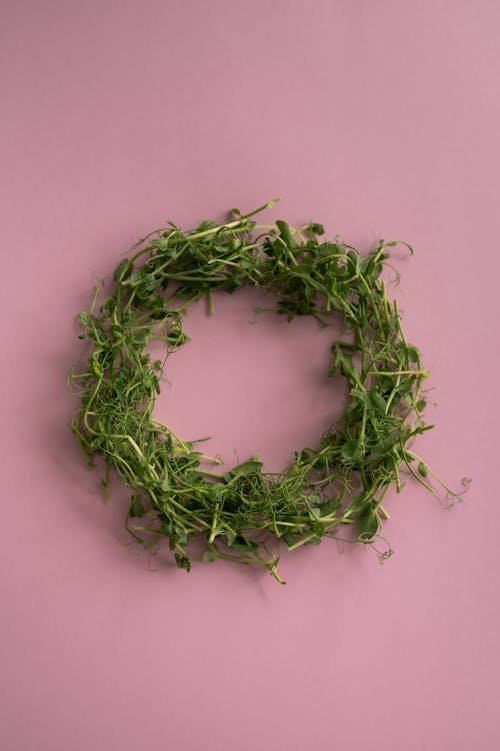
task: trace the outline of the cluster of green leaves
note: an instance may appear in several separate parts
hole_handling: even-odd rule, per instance
[[[104,285],[98,285],[89,311],[80,313],[81,337],[90,343],[90,354],[83,370],[73,369],[68,377],[81,402],[70,424],[91,467],[96,456],[103,456],[107,470],[102,484],[109,491],[109,472],[114,469],[133,493],[125,524],[134,539],[151,549],[165,536],[180,568],[191,570],[190,542],[196,539],[204,541],[206,561],[223,558],[265,566],[279,582],[279,540],[292,550],[304,544],[319,544],[324,537],[337,536],[341,525],[354,525],[358,542],[372,545],[381,538],[382,520],[388,517],[381,503],[390,487],[402,488],[401,472],[409,472],[432,492],[436,492],[425,477],[436,474],[410,449],[415,436],[432,426],[424,425],[422,383],[427,376],[418,349],[405,339],[397,303],[389,301],[381,274],[394,242],[378,244],[364,257],[352,246],[323,239],[324,228],[315,222],[295,230],[279,219],[274,225],[258,225],[253,216],[275,204],[275,200],[244,216],[234,208],[232,221],[219,225],[209,219],[187,232],[170,223],[144,238],[118,266],[106,298]],[[233,293],[246,284],[267,289],[277,299],[276,312],[292,319],[298,315],[311,315],[323,322],[331,315],[342,314],[346,337],[333,343],[330,376],[340,373],[349,383],[350,398],[339,421],[320,439],[318,446],[297,451],[292,463],[279,475],[264,472],[257,456],[221,475],[213,470],[219,461],[200,452],[194,442],[183,440],[151,414],[160,388],[162,361],[153,361],[146,349],[151,340],[162,340],[170,353],[188,341],[182,317],[191,302],[206,296],[211,312],[213,291]]]

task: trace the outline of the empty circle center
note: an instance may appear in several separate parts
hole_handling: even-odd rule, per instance
[[[307,446],[317,447],[320,435],[334,423],[347,400],[347,385],[341,376],[327,377],[333,342],[342,335],[342,317],[330,316],[324,328],[311,316],[296,317],[288,323],[286,316],[264,310],[275,306],[275,297],[260,290],[245,288],[233,294],[221,292],[214,294],[214,315],[209,317],[204,299],[190,305],[185,320],[185,328],[191,339],[165,361],[161,392],[155,402],[155,417],[185,439],[211,438],[199,446],[201,451],[222,458],[224,470],[259,454],[267,472],[281,472],[293,459],[293,452]],[[161,344],[154,349],[155,356],[160,356]]]

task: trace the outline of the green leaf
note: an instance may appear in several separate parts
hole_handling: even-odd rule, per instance
[[[357,517],[357,524],[359,537],[364,541],[368,541],[377,533],[379,522],[372,504],[368,504],[362,509]]]
[[[382,414],[385,414],[386,410],[387,404],[384,398],[375,390],[373,389],[367,392],[367,406],[370,411]]]
[[[256,542],[249,540],[242,535],[238,535],[229,543],[229,547],[234,550],[242,552],[252,552],[258,549],[258,545]]]
[[[176,553],[174,556],[178,567],[182,569],[185,569],[188,573],[191,569],[191,562],[190,558],[186,555],[180,555]]]
[[[136,286],[141,282],[142,278],[142,272],[136,270],[126,278],[126,282],[129,285],[134,287]]]
[[[368,392],[362,390],[355,387],[351,389],[350,393],[352,397],[360,402],[364,405],[367,405]]]
[[[296,243],[291,233],[289,225],[285,222],[281,220],[277,220],[276,225],[280,231],[280,235],[288,248],[292,249],[296,248]]]
[[[294,536],[292,532],[288,530],[281,532],[281,539],[288,545],[286,546],[290,546],[294,544],[295,540]]]
[[[324,535],[324,527],[322,523],[318,521],[314,521],[316,522],[311,522],[309,526],[311,530],[316,536],[321,537]]]
[[[420,356],[418,349],[414,346],[412,345],[408,345],[408,357],[410,361],[410,362],[417,363],[419,362]]]
[[[399,395],[403,396],[412,392],[415,384],[414,378],[417,376],[409,375],[404,377],[399,384],[398,389]]]
[[[130,275],[132,271],[133,267],[133,263],[128,259],[123,259],[120,263],[115,269],[113,277],[114,281],[118,282],[122,282],[127,279]]]
[[[260,460],[254,458],[235,466],[228,472],[224,473],[223,478],[228,482],[238,477],[247,476],[252,474],[261,473],[262,463]]]
[[[407,360],[409,364],[412,363],[419,363],[420,359],[420,353],[416,347],[403,341],[402,341],[397,344],[397,348],[403,358]]]
[[[308,225],[308,229],[313,233],[317,235],[323,235],[325,232],[324,226],[319,223],[313,222]]]
[[[338,368],[340,368],[341,374],[348,379],[351,384],[359,385],[360,381],[359,371],[354,366],[352,355],[343,354],[337,342],[332,348],[334,355],[331,368],[328,374],[330,376],[334,375]]]
[[[157,277],[152,273],[148,273],[150,274],[146,274],[143,281],[145,289],[150,292],[158,288],[161,283],[161,279]]]
[[[129,516],[132,518],[136,517],[139,518],[144,515],[145,511],[141,498],[137,493],[132,496],[132,503],[129,510]]]
[[[199,224],[196,230],[196,233],[202,231],[213,228],[215,224],[214,220],[210,219],[206,219]]]
[[[360,457],[362,454],[362,442],[357,439],[351,439],[342,445],[341,450],[341,455],[345,460],[350,461]]]
[[[150,318],[154,320],[161,320],[166,318],[167,316],[167,311],[162,309],[155,309],[157,310],[152,310],[150,314]]]
[[[191,485],[195,485],[198,483],[202,476],[201,476],[200,472],[197,471],[193,469],[189,469],[185,474],[184,476],[185,482]]]
[[[356,274],[359,274],[361,267],[361,260],[359,254],[353,250],[349,250],[347,254],[347,258],[351,261],[351,265],[353,268]]]
[[[334,498],[321,504],[318,509],[321,517],[329,516],[341,507],[341,503],[340,499]]]
[[[428,474],[428,471],[426,466],[423,462],[419,462],[418,467],[418,471],[421,476],[425,478]]]
[[[99,378],[103,377],[104,371],[104,369],[101,363],[96,359],[92,359],[91,364],[92,362],[92,370],[95,376]]]
[[[345,511],[352,518],[356,518],[362,509],[367,503],[367,495],[365,491],[360,491],[352,497]]]
[[[342,412],[344,419],[349,422],[353,422],[357,419],[358,415],[362,413],[363,408],[357,400],[353,400],[345,405]]]

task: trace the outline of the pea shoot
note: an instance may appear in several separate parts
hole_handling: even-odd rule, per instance
[[[132,493],[124,524],[134,540],[152,552],[165,537],[179,567],[189,571],[192,563],[191,541],[202,540],[206,562],[221,558],[265,567],[278,582],[284,583],[279,573],[280,550],[320,544],[325,537],[341,539],[342,529],[353,528],[355,541],[373,547],[382,561],[393,553],[382,534],[383,523],[389,516],[382,503],[391,487],[400,492],[408,475],[436,496],[443,490],[451,501],[460,498],[470,482],[466,477],[461,492],[453,492],[412,448],[416,436],[433,427],[424,422],[426,399],[423,385],[430,372],[423,367],[420,351],[406,339],[397,302],[389,299],[381,271],[389,264],[390,249],[399,244],[414,252],[406,243],[380,241],[365,255],[343,242],[326,240],[323,225],[313,221],[296,229],[279,219],[272,225],[258,225],[256,215],[276,205],[278,198],[245,215],[235,208],[226,224],[207,220],[186,232],[170,221],[135,245],[131,256],[118,263],[111,284],[97,284],[89,311],[80,312],[81,339],[86,340],[91,350],[83,369],[72,368],[67,381],[81,402],[70,423],[90,468],[100,456],[106,465],[102,485],[109,495],[110,472],[116,472]],[[350,398],[337,422],[313,446],[297,450],[290,465],[281,473],[266,473],[258,455],[222,473],[217,471],[220,459],[204,454],[196,441],[185,440],[152,416],[164,362],[152,359],[146,348],[154,339],[163,342],[168,355],[189,341],[183,322],[189,304],[206,297],[210,313],[214,312],[213,295],[217,290],[233,294],[247,284],[268,290],[274,296],[276,313],[289,319],[308,314],[324,325],[332,315],[342,315],[346,335],[332,343],[329,376],[340,373],[349,383]]]

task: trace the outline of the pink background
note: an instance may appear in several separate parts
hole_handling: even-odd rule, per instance
[[[500,99],[498,95],[500,12],[499,2],[315,0],[88,2],[3,2],[0,41],[2,101],[2,476],[0,738],[4,751],[173,750],[325,749],[404,751],[488,751],[500,748],[499,697],[500,604],[499,600],[498,405],[499,166]],[[366,250],[377,237],[402,238],[415,245],[415,257],[394,253],[403,278],[398,296],[409,338],[422,349],[435,403],[426,416],[438,425],[414,446],[454,488],[465,474],[474,478],[466,503],[447,512],[415,482],[386,502],[392,517],[385,530],[397,554],[382,566],[369,550],[326,544],[284,556],[282,570],[289,584],[282,588],[267,575],[229,564],[196,565],[190,575],[140,555],[121,530],[126,498],[117,483],[111,503],[104,505],[96,473],[88,473],[66,424],[77,403],[65,391],[65,375],[79,350],[72,318],[89,303],[93,275],[108,275],[129,245],[169,217],[186,228],[208,216],[221,220],[233,205],[247,211],[277,195],[283,199],[270,218],[323,221],[329,231]],[[259,449],[268,466],[283,467],[292,450],[316,439],[344,398],[323,375],[331,337],[308,321],[290,327],[269,317],[250,327],[254,296],[216,300],[217,316],[208,322],[199,308],[188,319],[193,342],[172,359],[158,412],[189,438],[213,433],[212,447],[231,463]]]

